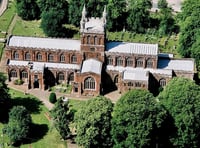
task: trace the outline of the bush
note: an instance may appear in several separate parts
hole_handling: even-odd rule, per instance
[[[50,92],[49,101],[50,102],[54,104],[56,101],[57,103],[56,95],[53,91],[51,94]]]
[[[21,85],[25,82],[24,81],[20,79],[16,79],[14,82],[15,85]]]

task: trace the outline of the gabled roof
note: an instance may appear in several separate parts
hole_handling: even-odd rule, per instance
[[[94,73],[101,75],[102,67],[102,63],[100,61],[93,59],[87,59],[89,60],[85,60],[83,63],[81,73],[91,72]]]
[[[123,78],[125,80],[135,80],[144,81],[148,81],[149,77],[148,72],[142,69],[135,69],[133,70],[128,70],[124,71]]]
[[[181,60],[175,59],[159,59],[158,62],[158,68],[161,69],[168,69],[182,71],[189,71],[193,72],[195,68],[194,60],[190,59],[179,59]]]
[[[15,36],[11,36],[8,41],[8,46],[22,47],[35,48],[52,49],[72,50],[80,50],[80,44],[81,44],[80,40],[66,39],[48,38],[30,37]]]
[[[107,42],[106,45],[106,51],[109,52],[127,53],[131,54],[135,54],[150,55],[158,55],[158,44],[149,44],[137,43],[121,42]]]

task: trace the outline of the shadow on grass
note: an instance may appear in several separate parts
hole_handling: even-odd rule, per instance
[[[42,102],[37,99],[33,97],[28,96],[26,97],[17,97],[13,99],[11,99],[11,108],[14,106],[20,105],[25,107],[30,113],[35,114],[40,113],[41,109]]]

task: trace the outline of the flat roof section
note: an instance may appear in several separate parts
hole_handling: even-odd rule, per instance
[[[47,38],[29,37],[16,36],[12,36],[9,38],[8,45],[9,46],[23,47],[34,48],[51,49],[71,50],[80,50],[80,44],[81,44],[80,40],[64,39],[51,38]]]
[[[113,52],[133,54],[151,55],[158,55],[158,44],[151,44],[137,43],[121,42],[110,42],[106,43],[106,51],[109,52]]]
[[[125,80],[135,80],[144,81],[148,81],[149,77],[148,72],[144,70],[134,69],[136,70],[128,70],[124,71],[123,78]]]

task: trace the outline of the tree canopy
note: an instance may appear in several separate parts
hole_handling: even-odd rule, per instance
[[[36,1],[37,0],[16,0],[16,4],[17,12],[20,17],[25,20],[31,20],[38,19],[40,16],[40,10]]]
[[[155,131],[160,128],[167,117],[167,113],[166,112],[159,104],[153,96],[152,94],[145,90],[132,90],[123,95],[117,102],[114,108],[112,122],[112,134],[114,142],[114,147],[121,147],[125,148],[134,147],[155,147],[155,146],[158,141],[159,137],[157,132]]]
[[[198,65],[200,58],[198,52],[199,54],[200,50],[198,46],[197,46],[199,41],[198,41],[200,37],[200,19],[199,21],[200,13],[200,0],[185,0],[182,5],[181,12],[179,16],[180,22],[180,30],[179,45],[178,50],[181,55],[185,57],[191,57],[196,59]]]
[[[110,100],[104,97],[100,96],[95,98],[88,100],[84,106],[82,106],[75,115],[75,120],[77,135],[76,139],[77,144],[86,148],[95,147],[101,148],[106,147],[111,147],[111,137],[110,133],[111,127],[111,117],[112,109],[113,105]]]
[[[11,142],[13,145],[18,144],[23,140],[26,139],[29,134],[30,130],[30,127],[32,122],[31,117],[26,108],[22,106],[14,106],[9,113],[9,121],[7,125],[5,126],[4,131],[8,136],[9,137]]]
[[[55,104],[54,108],[51,111],[52,116],[54,121],[54,124],[57,130],[60,134],[63,139],[68,139],[71,134],[70,130],[69,125],[73,118],[73,113],[74,112],[70,111],[69,106],[69,102],[67,101],[64,102],[62,99],[58,99],[58,100]]]
[[[170,81],[163,91],[160,93],[158,97],[160,101],[165,107],[174,121],[175,130],[173,132],[170,139],[174,147],[199,147],[199,139],[200,133],[199,135],[200,125],[200,87],[194,83],[195,82],[185,78],[174,78],[174,79]]]

